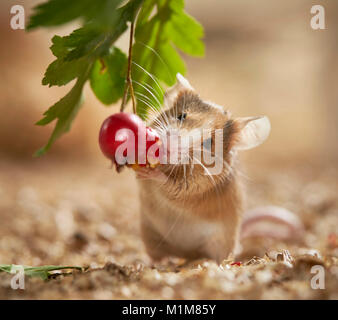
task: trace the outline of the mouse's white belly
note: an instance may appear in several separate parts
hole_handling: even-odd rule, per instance
[[[224,232],[224,226],[219,222],[211,222],[195,217],[187,216],[186,213],[184,215],[166,216],[162,215],[160,216],[152,217],[152,223],[158,233],[160,233],[164,240],[172,245],[185,251],[188,250],[200,249],[205,245],[208,240]]]

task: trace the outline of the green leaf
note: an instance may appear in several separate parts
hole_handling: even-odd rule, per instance
[[[75,0],[71,1],[67,0],[51,0],[39,5],[34,8],[34,12],[30,19],[27,29],[32,29],[37,27],[46,26],[54,26],[63,24],[71,21],[81,16],[85,13],[87,5],[90,5],[91,0]]]
[[[44,114],[44,118],[36,123],[38,125],[45,125],[57,119],[56,125],[50,138],[47,144],[36,152],[34,156],[39,156],[45,153],[51,146],[55,140],[61,136],[65,132],[69,131],[72,122],[80,108],[82,104],[82,90],[86,80],[88,76],[88,71],[79,77],[76,83],[69,93],[64,97],[47,110]]]
[[[57,59],[49,65],[45,73],[42,83],[43,85],[56,86],[54,85],[60,86],[65,85],[74,79],[77,78],[86,66],[84,59],[80,59],[74,62],[70,62],[64,61]]]
[[[143,25],[145,23],[146,23],[152,12],[157,2],[157,0],[145,0],[143,3],[137,18],[136,30],[137,29]]]
[[[104,35],[96,32],[87,28],[81,28],[74,31],[68,36],[63,37],[55,36],[52,39],[52,45],[50,49],[57,58],[48,67],[41,84],[51,86],[55,85],[60,86],[68,83],[79,76],[87,66],[90,61],[95,54],[95,50],[97,50],[98,46]]]
[[[50,64],[47,69],[43,79],[42,84],[51,86],[55,85],[60,86],[64,85],[77,78],[91,61],[108,54],[111,46],[116,40],[127,28],[127,21],[131,20],[135,15],[138,8],[143,0],[133,0],[123,7],[116,9],[121,0],[100,0],[95,8],[96,12],[95,21],[93,19],[82,27],[73,31],[70,35],[62,37],[58,36],[53,36],[51,50],[57,59]],[[41,16],[48,15],[50,10],[58,10],[56,6],[64,0],[51,0],[42,6]],[[75,0],[74,3],[69,1],[70,5],[65,5],[65,11],[70,10],[75,7],[79,8],[80,4],[75,4],[80,0]],[[110,22],[109,28],[105,23],[109,16]],[[90,10],[90,6],[86,9]]]
[[[141,117],[145,117],[150,104],[152,108],[159,108],[162,103],[162,83],[172,86],[175,82],[177,72],[185,74],[186,68],[182,59],[173,46],[174,45],[186,53],[191,55],[200,56],[204,55],[204,45],[201,39],[203,36],[203,28],[190,16],[184,12],[184,0],[158,1],[146,0],[139,15],[135,35],[135,39],[133,59],[136,66],[133,70],[132,78],[135,80],[138,103],[137,112]],[[155,11],[154,15],[151,14]]]
[[[0,265],[0,272],[12,273],[12,270],[19,270],[23,268],[24,272],[25,275],[31,277],[37,277],[46,280],[53,274],[51,271],[58,271],[66,269],[74,269],[83,271],[84,270],[82,267],[76,266],[46,266],[34,267],[18,265],[11,264],[13,265]]]
[[[103,23],[103,17],[107,18],[108,14],[114,11],[121,2],[121,0],[50,0],[35,7],[26,30],[33,29],[39,27],[46,27],[62,25],[76,19],[81,18],[87,21],[93,20],[101,20]]]
[[[87,58],[83,58],[76,61],[70,62],[62,59],[58,59],[52,62],[48,67],[43,78],[42,83],[43,85],[56,86],[54,85],[60,86],[65,85],[79,76],[83,72],[87,65]]]
[[[163,81],[170,79],[171,75],[168,69],[167,62],[159,55],[158,51],[165,42],[161,37],[161,30],[163,30],[163,25],[157,16],[155,16],[148,22],[144,24],[136,30],[135,39],[136,41],[133,47],[133,64],[132,75],[133,83],[137,100],[137,114],[144,119],[149,108],[160,109],[163,99],[162,95],[163,89],[160,80]],[[166,77],[162,74],[168,73]]]
[[[102,47],[111,36],[111,33],[107,32],[103,32],[95,28],[91,25],[87,25],[83,27],[75,30],[69,35],[64,37],[63,38],[64,45],[67,49],[67,52],[64,58],[67,61],[72,61],[83,57],[87,55],[98,55],[103,52]],[[109,46],[104,48],[108,51]]]
[[[98,99],[102,102],[107,105],[111,104],[119,100],[123,94],[125,85],[126,72],[127,68],[127,57],[119,48],[113,47],[108,55],[95,61],[90,77],[90,84],[93,91]]]
[[[176,81],[176,73],[186,74],[186,67],[184,62],[178,52],[174,48],[170,43],[166,43],[159,47],[158,53],[161,58],[165,63],[166,67],[163,66],[163,62],[159,59],[154,60],[154,65],[153,69],[156,76],[161,79],[168,84],[173,85]]]
[[[193,18],[185,13],[181,13],[177,14],[176,13],[171,16],[170,23],[168,23],[166,32],[171,35],[171,39],[176,46],[180,49],[187,54],[194,56],[204,56],[204,44],[201,39],[204,35],[203,27]]]
[[[56,58],[48,67],[44,76],[42,83],[44,85],[55,86],[53,85],[61,86],[66,84],[78,77],[91,61],[109,54],[109,50],[111,46],[116,40],[127,28],[127,21],[130,21],[136,13],[138,8],[143,0],[132,0],[126,5],[114,11],[110,15],[112,20],[111,23],[115,23],[109,28],[104,30],[91,22],[80,28],[73,31],[70,35],[62,37],[58,36],[53,36],[51,50]],[[51,0],[56,2],[62,0]]]

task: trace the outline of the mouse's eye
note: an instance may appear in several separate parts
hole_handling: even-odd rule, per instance
[[[181,121],[181,122],[186,119],[187,115],[187,113],[182,113],[178,115],[177,116],[177,120]]]

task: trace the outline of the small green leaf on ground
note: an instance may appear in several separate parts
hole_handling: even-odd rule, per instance
[[[44,280],[46,280],[54,273],[51,271],[72,270],[79,270],[83,272],[84,268],[77,266],[55,266],[51,265],[47,266],[42,266],[36,267],[17,265],[12,264],[10,265],[0,265],[0,272],[12,273],[12,270],[19,270],[23,268],[24,272],[25,275],[31,277],[36,277],[40,278]]]

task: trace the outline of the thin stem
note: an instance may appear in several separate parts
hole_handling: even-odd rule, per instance
[[[126,104],[127,100],[128,91],[130,91],[130,95],[132,100],[133,110],[133,111],[136,115],[136,101],[133,87],[131,75],[132,59],[132,52],[134,33],[134,21],[131,22],[130,33],[129,45],[128,62],[128,67],[127,71],[126,84],[122,101],[120,110],[122,113],[124,109]]]

